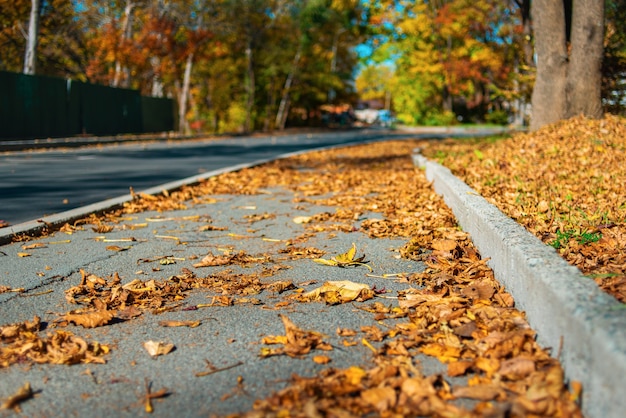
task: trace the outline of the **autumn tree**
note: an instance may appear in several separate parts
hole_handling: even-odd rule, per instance
[[[389,65],[382,64],[378,65],[371,64],[362,68],[355,80],[355,85],[361,99],[366,100],[379,100],[385,104],[385,109],[389,110],[391,106],[391,102],[392,92],[395,88],[395,76],[393,68]]]
[[[537,129],[544,125],[566,118],[580,114],[595,118],[602,116],[601,87],[601,68],[603,52],[604,30],[604,0],[575,0],[560,2],[549,0],[533,0],[531,10],[533,20],[537,66],[536,79],[532,97],[532,110],[531,129]]]
[[[456,122],[455,112],[461,112],[481,118],[489,110],[500,107],[502,102],[510,98],[503,93],[512,90],[513,56],[522,52],[511,53],[510,42],[503,30],[516,24],[516,17],[507,11],[507,3],[491,0],[444,0],[436,2],[418,1],[412,3],[393,1],[370,2],[373,13],[373,22],[380,30],[373,38],[375,51],[373,58],[379,62],[393,59],[396,68],[397,90],[394,94],[394,101],[399,115],[405,122],[414,123],[439,124]]]

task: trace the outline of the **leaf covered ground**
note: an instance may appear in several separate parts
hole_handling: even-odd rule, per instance
[[[117,345],[93,342],[97,330],[110,327],[134,326],[150,315],[178,314],[184,320],[158,321],[161,327],[201,332],[211,318],[198,321],[190,314],[210,308],[275,310],[282,334],[264,334],[251,349],[256,351],[256,362],[266,362],[281,358],[310,359],[317,367],[315,374],[297,374],[269,396],[255,400],[250,411],[240,411],[236,416],[335,416],[538,417],[543,416],[580,417],[579,401],[582,389],[579,383],[566,381],[556,352],[539,346],[523,312],[516,310],[514,300],[499,283],[451,212],[411,160],[412,150],[422,143],[408,139],[310,153],[227,174],[159,196],[138,195],[117,212],[86,218],[55,233],[55,244],[89,231],[102,246],[101,252],[116,253],[124,260],[143,239],[114,237],[155,228],[152,240],[170,244],[180,251],[204,244],[211,248],[199,256],[160,254],[132,261],[135,277],[122,276],[115,270],[95,272],[81,270],[77,282],[67,285],[57,306],[66,306],[66,311],[51,321],[41,338],[40,320],[0,326],[0,369],[35,363],[75,364],[104,362],[116,355]],[[281,188],[290,191],[291,220],[300,228],[297,235],[277,238],[259,234],[261,224],[274,221],[283,214],[261,212],[256,206],[245,207],[249,214],[232,220],[233,225],[218,224],[210,215],[176,217],[176,211],[212,204],[229,196],[267,195],[270,200]],[[380,271],[369,262],[371,256],[354,244],[328,252],[309,244],[317,238],[325,240],[342,234],[374,240],[385,238],[401,239],[403,243],[394,250],[398,258],[423,263],[422,271],[407,273]],[[367,315],[368,323],[359,328],[311,329],[304,319],[292,320],[302,303],[332,312],[348,306]],[[286,280],[283,274],[298,263],[308,263],[338,274],[360,274],[362,281]],[[176,381],[161,390],[151,392],[148,382],[140,406],[147,412],[159,412],[159,406],[176,396]],[[158,232],[154,225],[173,219],[194,227],[194,235],[207,234],[201,242],[181,237],[178,231]],[[143,347],[152,357],[173,358],[179,352],[170,343],[150,340]],[[14,258],[26,262],[47,245],[37,241],[20,243]],[[370,355],[368,361],[356,361],[348,367],[336,367],[333,358],[349,350]],[[4,408],[19,408],[21,403],[38,401],[17,386],[15,397],[5,400]],[[227,373],[238,366],[239,362],[221,367],[207,361],[206,370],[195,373],[196,377]],[[443,373],[427,374],[420,365],[422,355],[443,363]],[[232,393],[222,396],[223,401],[246,393],[246,379],[240,375]],[[196,292],[206,292],[208,303],[188,303]],[[261,253],[254,251],[253,241],[276,244]],[[363,284],[374,278],[394,285],[393,293],[382,285]],[[147,211],[163,212],[137,222],[135,215]],[[164,278],[155,277],[168,267],[179,271]],[[297,216],[306,205],[324,209]],[[89,336],[88,340],[63,331],[66,327]],[[244,233],[235,232],[235,225],[245,225]],[[20,292],[5,285],[4,291]],[[228,238],[229,245],[217,240]]]
[[[554,247],[563,258],[594,280],[602,289],[622,302],[626,302],[626,119],[608,114],[603,120],[594,120],[578,117],[549,126],[535,132],[517,134],[510,138],[493,141],[477,140],[451,140],[430,143],[423,148],[424,155],[437,160],[452,170],[454,174],[545,243]]]

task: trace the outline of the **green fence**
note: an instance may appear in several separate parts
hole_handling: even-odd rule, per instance
[[[103,135],[134,134],[169,131],[174,130],[174,100],[165,98],[142,97],[137,90],[115,88],[50,77],[27,75],[0,71],[0,139],[23,139],[57,137],[69,137],[77,135]]]

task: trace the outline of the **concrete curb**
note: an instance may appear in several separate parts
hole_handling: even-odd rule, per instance
[[[623,392],[626,379],[626,312],[623,305],[602,291],[576,268],[570,265],[551,247],[544,244],[520,225],[505,215],[444,167],[425,158],[416,150],[413,156],[415,165],[425,170],[427,179],[433,182],[435,190],[453,211],[461,227],[470,234],[474,243],[484,258],[490,258],[489,264],[499,282],[503,284],[515,299],[517,307],[524,310],[531,325],[537,331],[539,344],[552,348],[552,355],[559,355],[568,380],[579,380],[583,385],[583,413],[590,418],[623,417],[626,410],[626,397]]]

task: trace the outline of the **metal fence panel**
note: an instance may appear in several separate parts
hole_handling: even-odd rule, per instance
[[[143,125],[143,132],[147,133],[169,131],[173,130],[174,124],[174,113],[175,109],[173,100],[166,98],[158,98],[142,96],[141,101]]]
[[[43,138],[66,135],[67,131],[67,88],[65,80],[51,77],[35,76],[5,72],[0,72],[0,137],[7,138],[31,138],[36,137]]]
[[[72,136],[84,134],[91,135],[109,135],[167,131],[173,130],[175,121],[174,109],[175,105],[173,99],[161,98],[143,97],[135,90],[116,88],[51,77],[35,76],[0,71],[0,139],[21,139]]]

